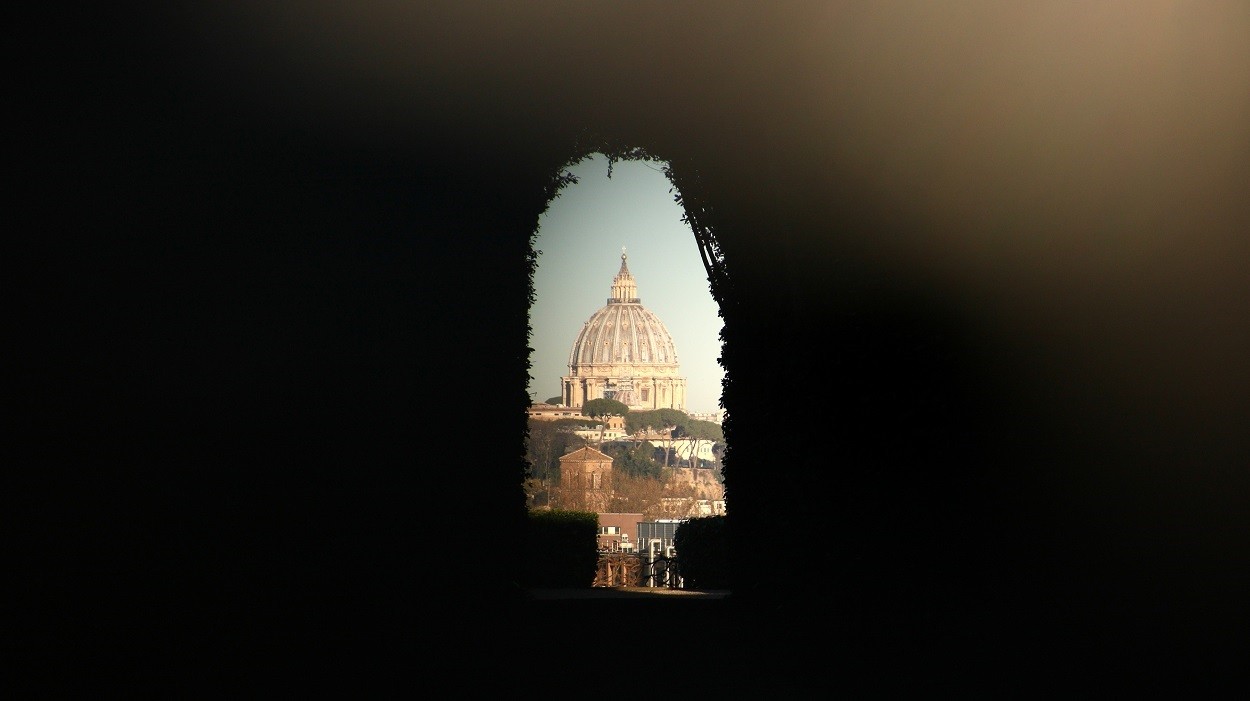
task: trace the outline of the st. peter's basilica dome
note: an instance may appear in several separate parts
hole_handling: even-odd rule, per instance
[[[627,256],[622,248],[620,268],[612,283],[611,294],[604,305],[586,321],[570,351],[568,376],[562,378],[562,400],[565,405],[579,407],[589,399],[612,398],[624,403],[632,409],[672,408],[684,411],[686,384],[685,378],[680,377],[675,345],[666,327],[656,315],[641,304],[634,279],[627,266]]]

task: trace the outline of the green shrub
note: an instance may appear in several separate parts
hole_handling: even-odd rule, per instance
[[[592,512],[561,510],[537,510],[529,513],[524,556],[525,586],[533,588],[588,588],[593,586],[598,560],[598,515]]]
[[[680,524],[674,535],[674,544],[684,588],[706,590],[730,588],[729,565],[729,545],[727,517],[722,515],[692,518]]]

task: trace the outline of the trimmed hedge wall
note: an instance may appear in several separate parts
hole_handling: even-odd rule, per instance
[[[589,588],[593,586],[598,562],[598,515],[593,512],[557,510],[529,511],[524,560],[525,586],[533,588]]]
[[[726,516],[718,515],[690,519],[680,524],[674,535],[674,543],[684,588],[705,590],[730,588],[728,553],[728,525]]]

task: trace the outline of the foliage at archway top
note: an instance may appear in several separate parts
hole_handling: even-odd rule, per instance
[[[709,282],[709,291],[723,311],[728,300],[729,279],[723,250],[713,231],[711,208],[707,198],[703,197],[699,174],[693,164],[668,157],[645,147],[626,143],[622,140],[583,132],[575,139],[568,158],[553,169],[545,187],[545,202],[549,205],[565,187],[579,182],[577,177],[570,171],[571,167],[596,154],[602,154],[608,161],[607,177],[611,179],[614,165],[623,161],[645,161],[658,163],[670,184],[669,192],[682,210],[682,221],[692,230]],[[536,264],[536,260],[531,260],[531,270]]]

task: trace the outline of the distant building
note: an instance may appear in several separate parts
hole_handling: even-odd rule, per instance
[[[530,418],[540,420],[552,420],[570,418],[587,418],[582,415],[580,408],[544,403],[532,403],[527,412]]]
[[[696,518],[708,516],[727,515],[726,503],[724,499],[710,499],[694,497],[661,497],[660,509],[665,514],[680,519]]]
[[[566,508],[575,508],[588,511],[606,512],[613,495],[613,476],[612,457],[594,448],[587,446],[571,452],[559,458],[561,474],[561,501]]]
[[[580,408],[542,403],[533,403],[527,411],[529,418],[536,420],[579,419],[600,421],[599,425],[573,429],[572,433],[595,443],[617,441],[626,437],[625,418],[618,416],[609,416],[598,419],[583,415]]]
[[[722,408],[714,412],[697,412],[687,413],[693,419],[715,423],[722,426],[726,411]]]
[[[671,335],[658,317],[640,303],[635,280],[627,266],[627,256],[622,248],[620,269],[611,286],[611,295],[603,306],[587,320],[572,346],[569,358],[569,375],[562,377],[562,404],[572,407],[581,407],[587,401],[600,398],[616,399],[633,410],[650,410],[669,408],[684,411],[686,400],[686,379],[680,375],[676,350]]]
[[[624,417],[609,416],[604,418],[598,426],[574,429],[572,433],[597,444],[620,440],[626,438],[625,421]]]
[[[638,525],[645,520],[642,513],[598,513],[599,524],[598,543],[600,552],[617,552],[632,553],[637,551]]]
[[[653,557],[673,557],[675,553],[675,535],[678,528],[686,519],[664,519],[650,522],[639,522],[638,527],[638,541],[640,552]]]

